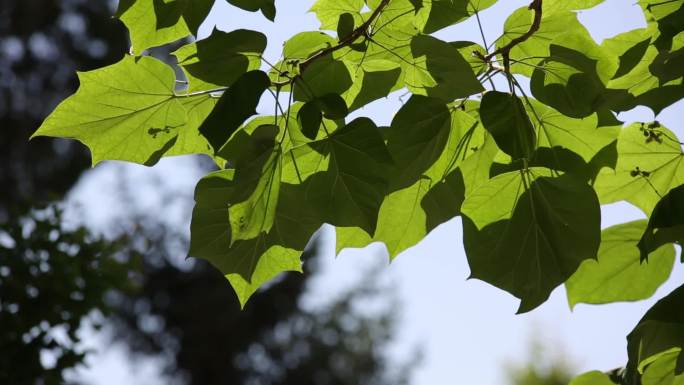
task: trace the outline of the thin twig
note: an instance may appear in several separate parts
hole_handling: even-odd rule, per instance
[[[299,63],[300,69],[300,73],[304,71],[310,64],[318,59],[350,45],[354,43],[359,38],[368,35],[370,26],[381,13],[385,7],[389,4],[391,0],[381,0],[381,2],[366,21],[344,38],[336,45],[323,49]]]
[[[478,26],[486,53],[488,53],[488,46],[486,38],[483,29],[481,21],[478,10],[473,7],[473,8],[476,18]],[[496,91],[496,87],[493,81],[491,75],[488,79],[492,88],[492,89]],[[472,6],[473,5],[469,2],[468,4]]]
[[[534,19],[528,31],[522,35],[512,39],[509,43],[502,47],[487,55],[484,59],[488,62],[498,55],[502,55],[504,67],[506,73],[510,73],[510,51],[517,45],[529,39],[533,34],[539,30],[541,24],[542,12],[542,0],[533,0],[528,7],[528,9],[534,11]]]

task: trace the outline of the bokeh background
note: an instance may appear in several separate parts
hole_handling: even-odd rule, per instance
[[[381,244],[334,255],[334,235],[331,228],[323,228],[312,241],[305,257],[306,275],[286,274],[257,294],[242,312],[226,280],[205,262],[186,258],[193,185],[213,167],[207,158],[188,156],[165,159],[153,168],[110,161],[92,169],[86,147],[72,141],[46,138],[28,139],[55,105],[78,88],[75,74],[117,62],[129,50],[126,29],[113,15],[117,0],[0,0],[0,287],[0,383],[15,384],[308,384],[415,384],[546,385],[565,384],[572,375],[591,369],[609,370],[626,363],[626,336],[648,307],[683,281],[684,270],[677,264],[670,280],[651,300],[600,306],[579,305],[571,313],[561,286],[545,304],[531,313],[516,316],[517,299],[482,282],[471,279],[462,246],[460,218],[436,228],[423,242],[399,256],[390,266]],[[207,37],[214,28],[229,31],[240,27],[263,31],[270,39],[265,56],[273,63],[279,57],[282,42],[299,31],[318,29],[316,18],[308,12],[313,0],[277,1],[278,15],[274,23],[218,0],[198,36]],[[599,6],[579,13],[579,17],[597,41],[646,24],[638,5],[624,0],[607,0]],[[489,44],[500,35],[505,18],[526,1],[505,0],[480,14]],[[401,90],[354,113],[387,125],[401,103]],[[644,216],[632,206],[620,203],[603,208],[603,227]],[[482,41],[474,19],[437,33],[440,39]],[[683,101],[663,111],[656,119],[682,136]],[[651,110],[639,108],[619,115],[625,122],[654,120]],[[149,53],[167,59],[172,47],[161,47]],[[272,110],[265,102],[262,112]]]

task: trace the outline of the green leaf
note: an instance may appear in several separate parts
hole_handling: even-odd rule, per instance
[[[661,50],[655,58],[649,67],[653,75],[659,80],[660,84],[682,84],[682,76],[684,76],[684,70],[682,67],[684,64],[684,34],[680,34],[675,36],[671,44],[671,48],[669,52],[665,50]]]
[[[167,44],[196,33],[200,25],[207,16],[213,5],[214,0],[121,0],[116,15],[125,24],[129,31],[132,45],[131,51],[139,55],[146,49]]]
[[[579,376],[575,378],[571,381],[569,385],[615,385],[608,375],[602,372],[598,371],[590,371]]]
[[[639,256],[640,252],[636,245],[646,226],[646,220],[640,220],[611,227],[603,231],[597,260],[590,259],[583,262],[575,273],[565,282],[569,304],[571,308],[578,303],[601,304],[622,301],[635,301],[650,298],[656,290],[669,276],[673,266],[675,251],[673,245],[665,245],[653,252],[647,263],[641,263]]]
[[[537,169],[498,175],[466,197],[462,207],[465,248],[471,270],[471,277],[480,279],[509,292],[521,299],[519,314],[534,309],[546,300],[553,289],[567,280],[585,259],[595,258],[600,242],[600,210],[598,200],[590,186],[568,174],[558,177],[541,176],[547,171]]]
[[[628,378],[635,378],[650,363],[670,352],[681,350],[684,345],[684,286],[681,286],[660,300],[652,307],[647,312],[627,338],[628,342],[627,346],[629,361],[627,365],[627,372]],[[680,375],[684,366],[683,357],[680,355],[676,363],[675,374]]]
[[[352,74],[357,74],[365,66],[365,62],[382,63],[383,71],[389,71],[393,68],[384,63],[390,62],[402,69],[400,80],[412,93],[440,98],[447,102],[483,91],[484,89],[477,79],[470,65],[461,55],[458,49],[448,43],[428,35],[421,35],[416,27],[412,25],[413,18],[411,16],[413,7],[406,1],[392,1],[377,19],[377,24],[384,26],[375,32],[364,52],[357,52],[350,48],[339,49],[334,56],[345,62]]]
[[[424,33],[429,34],[458,23],[464,21],[475,13],[486,9],[494,4],[498,0],[416,0],[420,5],[415,17],[415,25]]]
[[[624,106],[617,106],[621,110],[626,110],[632,107],[632,104],[640,104],[651,108],[655,114],[679,100],[684,96],[684,86],[682,86],[682,78],[684,74],[682,61],[684,50],[684,35],[673,40],[672,52],[661,51],[654,45],[649,44],[652,39],[653,31],[651,27],[645,29],[635,30],[604,42],[607,47],[611,47],[616,54],[620,54],[622,49],[627,51],[621,56],[621,67],[615,77],[607,83],[607,87],[611,90],[626,90],[634,100]],[[621,73],[623,60],[628,55],[634,56],[629,59],[633,62],[638,58],[640,58],[627,73]]]
[[[387,145],[396,165],[397,175],[392,178],[392,189],[398,189],[412,185],[419,179],[421,175],[433,165],[442,154],[450,136],[451,128],[451,115],[446,105],[438,99],[431,98],[418,95],[414,95],[397,113],[393,119],[392,124],[387,134],[388,140]]]
[[[496,156],[500,151],[491,135],[485,133],[482,144],[478,146],[472,146],[470,150],[474,150],[473,154],[466,158],[462,163],[459,168],[463,178],[466,192],[466,196],[470,194],[479,186],[488,182],[490,178],[490,170]]]
[[[539,134],[538,147],[548,147],[552,149],[567,149],[580,156],[584,161],[589,162],[604,148],[617,139],[620,129],[616,127],[598,127],[598,120],[595,114],[578,120],[564,115],[551,107],[532,99],[528,99],[529,104],[525,106],[529,112],[528,114]]]
[[[279,203],[272,229],[268,234],[262,234],[254,239],[238,241],[232,244],[231,225],[229,221],[229,208],[236,196],[241,194],[241,187],[234,182],[234,170],[223,170],[207,175],[198,183],[195,194],[195,206],[193,210],[191,229],[190,255],[208,260],[224,274],[233,286],[243,307],[251,295],[262,285],[283,271],[301,271],[300,256],[310,237],[321,224],[307,210],[297,206],[304,186],[285,184],[280,185]]]
[[[93,166],[103,160],[123,160],[148,165],[154,164],[164,152],[168,151],[176,142],[179,132],[187,124],[186,110],[173,93],[175,77],[172,69],[161,62],[150,57],[135,58],[127,55],[120,62],[97,70],[79,73],[80,87],[76,93],[61,103],[47,118],[33,136],[47,136],[72,138],[80,141],[91,149]]]
[[[336,254],[339,254],[343,249],[352,248],[363,248],[372,242],[372,237],[363,230],[357,227],[335,227],[336,235]]]
[[[187,91],[210,90],[229,86],[246,72],[259,69],[261,65],[261,56],[266,47],[266,36],[259,32],[239,29],[227,33],[216,30],[207,38],[182,47],[174,53],[189,82]]]
[[[377,227],[373,240],[382,242],[386,245],[391,259],[420,241],[434,228],[458,215],[465,195],[465,188],[461,174],[457,169],[461,162],[473,153],[471,146],[479,146],[483,139],[483,130],[472,117],[461,111],[456,110],[450,114],[444,105],[437,100],[419,96],[413,96],[395,117],[388,133],[388,149],[395,160],[396,170],[390,182],[392,192],[385,199],[380,209]]]
[[[377,26],[385,26],[377,32],[388,28],[392,29],[406,27],[411,27],[418,32],[419,27],[416,23],[416,15],[420,8],[419,0],[390,0],[383,8],[377,19]],[[366,2],[370,11],[375,11],[380,5],[382,0],[367,0]],[[426,0],[422,5],[426,8],[430,6],[429,5]]]
[[[268,20],[274,21],[276,14],[275,0],[226,0],[231,4],[244,10],[252,12],[260,11]]]
[[[491,133],[497,144],[503,151],[515,159],[524,158],[529,158],[536,146],[536,134],[522,102],[517,96],[506,93],[494,91],[489,91],[483,96],[480,109],[480,114],[484,127]]]
[[[325,222],[342,227],[358,226],[370,234],[374,233],[379,209],[388,188],[388,175],[392,162],[381,135],[374,123],[366,118],[357,118],[324,139],[293,148],[290,153],[285,155],[284,174],[287,182],[294,183],[309,182],[307,191],[303,198],[318,210]]]
[[[236,241],[256,238],[262,233],[269,233],[275,219],[275,213],[278,203],[282,164],[282,154],[279,145],[255,157],[253,153],[247,159],[239,159],[236,165],[235,181],[244,188],[248,186],[247,191],[251,191],[248,197],[235,202],[229,206],[229,214],[231,230],[231,245]]]
[[[470,146],[478,146],[483,139],[483,130],[472,117],[460,111],[449,112],[445,105],[438,100],[414,95],[402,108],[395,117],[388,131],[388,149],[395,160],[395,172],[390,180],[391,192],[383,201],[380,209],[376,231],[373,238],[359,228],[338,228],[338,251],[346,247],[363,247],[374,241],[384,242],[391,259],[420,241],[434,228],[458,215],[464,196],[464,187],[461,175],[456,168],[474,152]]]
[[[416,94],[431,96],[447,101],[469,96],[483,91],[484,89],[476,77],[471,67],[458,50],[448,43],[427,35],[417,35],[411,41],[411,51],[410,66],[403,62],[405,69],[405,82],[409,90]]]
[[[468,41],[455,41],[448,44],[457,49],[461,55],[469,64],[475,74],[479,76],[487,70],[487,64],[480,58],[487,55],[485,48],[476,43]]]
[[[642,28],[629,31],[604,40],[601,44],[602,48],[619,57],[619,66],[612,79],[617,79],[633,71],[638,66],[643,63],[648,63],[649,59],[644,59],[647,52],[650,46],[652,31],[646,28]]]
[[[578,20],[576,14],[567,10],[564,5],[559,7],[557,2],[544,1],[540,29],[523,42],[513,47],[510,52],[511,64],[511,71],[530,77],[540,59],[550,55],[550,43],[560,36],[569,32],[582,38],[592,40],[586,28]],[[504,31],[502,35],[496,42],[497,48],[504,47],[514,39],[521,37],[529,31],[534,19],[534,12],[526,6],[518,9],[511,14],[504,23]]]
[[[309,139],[315,140],[322,122],[323,117],[319,108],[315,102],[311,101],[304,104],[297,114],[297,119],[301,128],[301,132]]]
[[[659,49],[668,49],[672,43],[672,39],[681,32],[684,31],[684,1],[680,0],[670,0],[666,1],[656,0],[640,0],[639,3],[644,10],[647,17],[647,22],[656,24],[660,33],[654,43]]]
[[[342,94],[352,85],[352,81],[349,70],[343,62],[334,59],[329,55],[314,61],[305,69],[294,85],[294,99],[301,101],[308,101],[331,94]]]
[[[390,258],[393,259],[408,248],[412,247],[425,238],[429,232],[439,225],[457,216],[464,197],[464,189],[460,174],[456,173],[450,174],[441,181],[434,181],[427,177],[423,177],[411,186],[391,193],[384,200],[380,210],[377,229],[373,240],[382,242],[386,245]]]
[[[635,123],[623,129],[619,137],[617,146],[618,152],[618,160],[615,169],[603,169],[597,178],[594,186],[603,204],[625,200],[637,206],[647,214],[651,212],[660,198],[669,192],[669,190],[684,183],[684,167],[681,167],[683,156],[680,143],[676,136],[669,130],[658,123]]]
[[[331,93],[320,97],[315,100],[316,104],[327,119],[336,120],[345,118],[349,112],[345,101],[340,95]]]
[[[662,355],[647,366],[641,378],[641,385],[680,385],[684,384],[684,375],[677,375],[676,367],[682,350],[675,350]]]
[[[219,152],[220,149],[243,122],[256,113],[256,108],[263,93],[271,84],[269,77],[264,72],[258,71],[251,71],[242,75],[220,98],[215,108],[206,119],[200,128],[200,132],[206,137],[215,152]]]
[[[361,10],[364,6],[364,0],[317,0],[311,8],[309,12],[314,12],[321,24],[319,29],[336,31],[339,19],[341,15],[347,13],[353,16],[355,25],[360,25],[361,17]]]
[[[354,16],[350,13],[342,13],[339,18],[337,28],[337,32],[338,40],[341,41],[347,38],[353,32],[354,28]]]
[[[283,52],[284,59],[306,59],[314,53],[321,50],[329,47],[335,44],[335,39],[326,33],[320,32],[302,32],[295,35],[284,43]]]
[[[207,140],[199,131],[200,126],[216,105],[217,99],[209,95],[202,95],[193,97],[179,99],[187,113],[187,120],[185,125],[179,128],[177,138],[173,146],[163,155],[168,156],[192,154],[202,154],[213,155],[213,151]]]
[[[399,88],[403,83],[403,79],[401,79],[401,68],[399,64],[386,60],[365,60],[358,68],[353,64],[347,66],[351,67],[350,72],[354,74],[353,84],[343,95],[350,111],[360,108],[373,101],[385,97],[391,92]]]
[[[657,249],[666,243],[675,242],[681,243],[684,238],[684,185],[680,185],[670,191],[658,202],[649,218],[648,224],[638,244],[638,247],[641,253],[641,260],[651,259],[653,251]]]
[[[454,24],[465,19],[470,16],[468,2],[468,0],[446,0],[425,0],[427,1],[418,0],[423,3],[417,13],[416,18],[417,26],[421,29],[423,33],[429,34]]]
[[[273,246],[260,256],[258,260],[250,281],[246,280],[240,274],[225,274],[239,301],[243,310],[251,296],[260,288],[283,272],[302,272],[301,262],[300,257],[302,253],[298,250],[292,250]]]
[[[658,115],[666,108],[684,98],[684,85],[668,85],[654,89],[648,91],[637,98],[637,103],[641,105],[648,106],[653,111],[654,115]]]
[[[299,109],[295,108],[290,110],[296,110],[297,121],[301,133],[310,140],[316,140],[320,134],[320,128],[323,128],[324,133],[328,133],[329,128],[332,129],[335,125],[330,124],[333,119],[341,121],[348,113],[347,107],[344,100],[338,94],[328,94],[305,103]],[[294,127],[287,130],[289,132],[293,131]]]
[[[552,12],[572,10],[580,10],[585,9],[592,8],[606,0],[550,0],[543,11],[548,12]]]
[[[419,242],[426,236],[428,231],[426,227],[427,215],[421,206],[421,202],[431,187],[432,181],[427,178],[422,178],[407,188],[392,192],[385,198],[380,209],[377,230],[372,240],[382,241],[386,245],[391,260],[403,251]],[[459,203],[454,199],[454,207]]]
[[[569,32],[557,37],[549,47],[549,57],[540,63],[533,71],[530,86],[533,95],[540,101],[556,109],[565,115],[576,118],[586,117],[596,112],[603,112],[608,109],[624,111],[633,108],[632,99],[625,90],[617,90],[607,91],[605,85],[612,77],[618,68],[618,58],[609,55],[596,44],[591,37],[581,33]]]

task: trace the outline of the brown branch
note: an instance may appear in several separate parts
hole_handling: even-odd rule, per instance
[[[381,2],[366,21],[357,28],[352,31],[349,35],[345,37],[336,45],[324,49],[318,52],[299,63],[300,73],[304,71],[310,64],[320,58],[333,53],[338,50],[353,44],[358,38],[368,36],[370,27],[373,22],[381,13],[385,7],[389,4],[391,0],[381,0]]]
[[[529,39],[533,34],[539,30],[541,24],[542,12],[542,0],[533,0],[527,8],[534,11],[534,18],[532,24],[527,32],[513,39],[506,45],[485,56],[484,61],[489,62],[497,55],[502,55],[504,67],[506,73],[510,75],[510,51],[517,45]]]

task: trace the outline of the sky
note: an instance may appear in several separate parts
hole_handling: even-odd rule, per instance
[[[390,354],[400,359],[407,357],[417,343],[424,350],[423,364],[416,370],[412,383],[418,385],[463,384],[506,385],[504,364],[527,362],[530,340],[536,340],[546,347],[549,353],[563,355],[577,372],[595,369],[608,370],[626,363],[626,336],[649,307],[684,281],[684,268],[677,263],[670,279],[652,298],[646,301],[595,306],[580,304],[570,311],[563,286],[557,288],[546,303],[528,314],[515,315],[519,301],[505,292],[478,280],[467,280],[469,270],[463,249],[461,224],[458,218],[438,227],[419,244],[403,253],[389,265],[383,247],[376,244],[362,250],[348,250],[335,257],[332,231],[328,229],[322,232],[326,247],[324,274],[315,279],[314,289],[309,295],[309,303],[324,301],[355,282],[364,266],[380,261],[388,265],[377,278],[393,282],[402,303],[399,333]],[[82,202],[86,221],[97,223],[104,220],[108,214],[88,208],[88,197],[116,184],[117,175],[123,172],[151,188],[171,188],[184,190],[190,195],[199,176],[188,156],[164,160],[153,168],[113,162],[99,166],[75,190],[71,197],[71,203]],[[260,30],[268,36],[270,42],[264,56],[272,62],[278,61],[283,40],[301,31],[318,29],[318,23],[314,15],[307,12],[313,0],[276,0],[278,15],[274,23],[266,21],[261,15],[242,12],[222,1],[218,1],[200,32],[200,37],[206,37],[214,27],[226,31],[241,28]],[[598,42],[618,33],[645,26],[640,9],[634,1],[607,0],[599,6],[579,13],[579,18]],[[123,351],[115,347],[89,359],[92,368],[77,373],[95,384],[103,385],[127,383],[151,385],[156,383],[158,365],[154,362],[141,363],[138,372],[133,372],[122,357]],[[500,36],[505,18],[516,8],[527,5],[527,1],[501,0],[495,6],[480,13],[488,43]],[[387,124],[400,104],[397,93],[357,111],[354,116],[370,116],[379,124]],[[602,227],[644,217],[640,211],[624,202],[602,207]],[[447,41],[468,40],[481,43],[481,38],[474,19],[436,33],[437,37]],[[684,138],[684,127],[681,119],[684,103],[680,101],[662,112],[656,119]],[[652,112],[644,107],[619,115],[625,122],[654,120]],[[264,104],[262,111],[267,114],[272,109]],[[97,338],[93,336],[92,345],[97,347]]]

